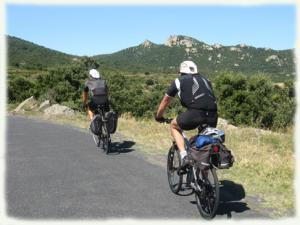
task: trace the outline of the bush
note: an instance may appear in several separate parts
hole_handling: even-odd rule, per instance
[[[20,75],[18,76],[16,76],[9,80],[8,85],[8,97],[10,102],[20,102],[32,96],[38,97],[38,94],[36,90],[36,86],[35,83]]]
[[[146,84],[149,86],[154,85],[154,81],[152,79],[148,79],[147,81],[146,79]]]
[[[288,126],[294,122],[293,118],[295,110],[295,100],[292,93],[291,85],[287,85],[283,88],[276,87],[267,76],[259,75],[255,75],[248,78],[239,74],[222,74],[217,77],[215,81],[215,90],[218,101],[220,113],[219,111],[220,116],[229,120],[236,125],[241,125],[241,124],[260,127],[261,128],[280,128]]]

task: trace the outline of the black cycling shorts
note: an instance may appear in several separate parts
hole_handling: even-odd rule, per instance
[[[89,109],[93,112],[95,112],[98,106],[99,106],[104,109],[105,112],[108,112],[110,109],[108,99],[109,98],[105,97],[103,98],[95,98],[91,101],[88,104]]]
[[[191,130],[196,128],[201,125],[206,124],[212,127],[216,127],[217,125],[218,116],[217,111],[208,111],[193,109],[188,109],[188,110],[178,115],[176,119],[177,123],[182,130]]]

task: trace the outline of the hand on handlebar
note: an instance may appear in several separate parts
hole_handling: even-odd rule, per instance
[[[163,117],[157,118],[159,117],[155,117],[155,120],[160,123],[164,123],[165,122],[165,118]]]
[[[161,123],[165,123],[170,124],[172,120],[173,119],[161,117],[157,117],[155,113],[154,117],[157,122]]]

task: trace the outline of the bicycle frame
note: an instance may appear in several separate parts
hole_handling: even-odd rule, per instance
[[[94,135],[93,136],[95,142],[98,146],[98,147],[100,146],[100,142],[102,142],[102,143],[105,148],[103,147],[103,150],[107,153],[105,154],[109,154],[110,149],[110,145],[111,141],[109,132],[107,126],[107,120],[105,117],[105,113],[104,109],[101,105],[99,106],[98,106],[95,112],[95,115],[100,115],[102,123],[101,126],[101,133],[98,135],[97,135],[99,142],[98,142],[99,144],[98,145]]]
[[[202,189],[200,185],[196,182],[193,182],[194,179],[194,181],[197,180],[203,182],[204,182],[203,177],[204,175],[205,177],[205,170],[198,168],[196,168],[193,164],[191,167],[187,168],[187,178],[186,182],[189,183],[193,190],[200,192],[202,191]],[[181,133],[184,139],[185,143],[186,150],[187,149],[189,149],[190,145],[190,143],[187,136],[186,135],[182,130]],[[198,176],[197,176],[197,171],[198,169],[202,177]],[[175,141],[173,141],[173,145],[177,146],[176,145]],[[178,151],[178,150],[179,149],[175,150]]]

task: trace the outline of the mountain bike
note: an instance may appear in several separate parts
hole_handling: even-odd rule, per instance
[[[99,124],[101,132],[99,132],[99,135],[96,135],[92,133],[93,137],[94,140],[97,146],[98,147],[102,148],[105,153],[108,154],[110,153],[111,149],[111,139],[108,127],[107,118],[105,117],[105,113],[104,108],[106,108],[101,105],[99,105],[95,111],[95,115],[100,115],[101,120],[100,120]]]
[[[178,148],[174,141],[168,153],[167,164],[167,172],[169,185],[172,192],[179,195],[183,195],[180,193],[185,191],[190,190],[190,194],[195,194],[196,201],[198,210],[201,216],[206,219],[212,219],[216,214],[219,205],[220,197],[220,193],[218,177],[216,171],[216,167],[214,166],[215,156],[216,158],[215,152],[217,147],[213,147],[209,150],[211,159],[209,164],[204,168],[200,166],[196,162],[188,166],[187,170],[182,172],[181,163],[181,159]],[[186,135],[182,132],[185,141],[186,149],[190,148],[190,144],[188,139]],[[164,122],[169,124],[173,119],[165,119]],[[201,134],[202,127],[198,127],[198,133]]]

